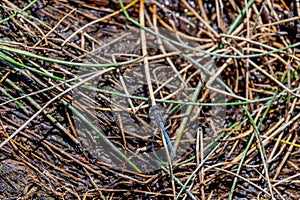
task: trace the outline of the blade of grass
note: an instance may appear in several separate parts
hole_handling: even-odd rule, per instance
[[[172,104],[184,105],[205,106],[229,106],[242,105],[254,103],[263,102],[271,100],[274,97],[266,97],[260,99],[241,101],[236,102],[216,103],[202,103],[188,102],[169,100],[155,99],[156,102],[160,102]],[[3,62],[5,61],[13,64],[17,66],[22,68],[27,69],[33,72],[41,75],[47,77],[57,80],[65,82],[67,81],[66,79],[53,75],[28,66],[18,62],[5,55],[0,52],[0,61]],[[147,101],[148,99],[149,98],[139,96],[129,95],[117,92],[101,89],[90,86],[84,85],[84,83],[82,87],[83,87],[103,93],[122,97],[126,98],[130,98],[134,99]],[[279,98],[288,94],[284,92],[277,95],[276,98]],[[300,87],[299,87],[292,90],[293,93],[299,90],[300,90]]]
[[[217,141],[223,137],[223,140],[225,140],[236,130],[232,130],[226,135],[225,136],[226,132],[223,132],[208,145],[204,148],[206,149],[210,149],[208,147],[214,146],[214,147],[206,156],[203,160],[197,167],[189,177],[179,192],[177,196],[177,200],[181,194],[186,188],[188,184],[194,175],[201,169],[204,164],[213,153],[214,152],[220,147],[221,143],[220,141],[218,144],[215,144]],[[233,125],[236,127],[242,126],[248,119],[244,119],[241,123],[235,124]],[[251,114],[253,115],[258,111],[255,111]],[[195,159],[195,156],[194,156],[189,159]]]
[[[270,182],[269,175],[268,165],[266,161],[267,159],[267,157],[263,142],[261,137],[260,132],[257,125],[255,123],[251,115],[248,110],[244,105],[243,108],[245,111],[251,123],[255,130],[254,132],[259,141],[259,148],[261,155],[265,172],[265,176],[267,180],[266,181],[265,183],[268,184],[272,199],[275,197],[273,197],[272,186]]]
[[[14,102],[25,114],[29,116],[30,115],[30,111],[28,111],[26,107],[19,101],[15,99],[14,98],[12,95],[7,92],[4,88],[0,87],[0,91],[6,96],[11,100],[9,101],[14,101]],[[1,72],[0,75],[1,76],[2,76]]]
[[[115,63],[103,64],[94,64],[82,63],[66,61],[55,59],[50,58],[42,56],[37,55],[26,51],[11,48],[0,45],[0,50],[18,54],[24,56],[41,60],[48,62],[60,64],[70,66],[82,67],[93,68],[99,68],[104,67],[102,68],[116,67],[129,64],[134,63],[142,59],[140,58],[136,58],[128,61]],[[0,57],[3,58],[3,56]]]
[[[85,118],[74,108],[63,100],[61,98],[61,100],[72,112],[78,116],[98,134],[104,142],[110,146],[113,150],[115,152],[131,166],[135,171],[140,172],[140,169],[135,165],[121,152],[106,138],[104,134],[100,131],[90,122]],[[26,96],[26,99],[36,108],[40,111],[44,110],[44,109],[47,104],[42,108],[36,101],[29,96],[20,88],[16,85],[10,80],[6,78],[5,81],[6,82],[10,85],[16,90],[23,96]],[[72,136],[54,117],[49,114],[45,113],[47,118],[60,129],[66,133],[75,143],[79,143],[77,139]],[[95,76],[95,72],[91,74],[89,78],[84,80],[84,82]],[[0,146],[1,149],[3,145],[5,145],[4,141]],[[99,75],[105,72],[99,71],[102,73],[96,73],[97,74]],[[57,96],[53,98],[57,100]],[[87,74],[83,75],[87,77]],[[1,72],[0,76],[2,76]],[[66,93],[65,91],[63,94]],[[107,71],[111,69],[106,70]],[[72,88],[75,86],[71,87]]]
[[[89,127],[98,134],[102,141],[106,143],[111,149],[113,151],[128,164],[137,172],[141,172],[141,170],[133,163],[116,147],[115,147],[113,143],[112,143],[107,139],[105,134],[102,132],[95,126],[85,117],[76,109],[71,105],[62,99],[61,98],[61,102],[70,110],[84,122]]]
[[[191,114],[194,107],[194,105],[188,105],[188,106],[185,113],[179,128],[176,134],[176,140],[174,144],[174,148],[176,152],[177,148],[178,150],[179,144],[183,135],[184,130],[187,124],[189,117]],[[201,79],[198,83],[192,96],[192,102],[197,102],[197,100],[203,85]]]
[[[155,33],[155,31],[153,31],[149,28],[142,26],[141,25],[141,24],[130,17],[124,5],[122,0],[118,0],[120,5],[127,20],[138,27],[150,33],[151,34],[161,38],[166,41],[168,41],[174,44],[187,49],[202,53],[208,55],[219,57],[228,58],[239,58],[237,59],[246,58],[253,58],[257,57],[264,56],[274,53],[278,53],[284,51],[288,49],[293,48],[300,46],[300,42],[298,42],[294,44],[286,46],[285,47],[270,51],[268,51],[265,53],[260,53],[254,54],[252,53],[248,55],[237,56],[235,55],[226,55],[217,53],[213,53],[205,50],[198,49],[182,43],[176,41],[164,36],[160,34]]]
[[[69,92],[75,88],[92,79],[106,72],[113,70],[115,68],[110,68],[108,69],[102,70],[87,78],[79,82],[71,87],[67,89],[63,92],[59,94],[53,98],[49,101],[41,108],[29,119],[13,133],[5,140],[0,144],[0,149],[6,144],[13,138],[23,129],[36,117],[42,112],[43,112],[45,108],[46,108],[53,102],[58,99],[65,94]]]
[[[29,96],[19,87],[12,81],[6,77],[5,82],[8,84],[13,88],[22,96],[26,96],[27,101],[37,109],[39,109],[40,110],[42,108],[34,99]],[[64,132],[75,144],[79,144],[79,142],[64,126],[60,123],[51,115],[45,112],[44,113],[49,120],[58,128]],[[0,75],[1,78],[3,76],[1,72]],[[22,106],[23,108],[23,105]]]
[[[238,176],[241,170],[242,170],[242,166],[246,158],[248,152],[253,142],[255,134],[252,134],[244,151],[243,157],[241,159],[239,163],[238,168],[236,173]],[[274,101],[276,96],[277,96],[278,91],[276,91],[273,97],[267,107],[264,113],[257,126],[259,127],[262,123],[265,118],[269,112]],[[237,182],[237,177],[235,177],[229,194],[229,198],[227,199],[231,200],[233,197],[234,190],[236,186]]]
[[[0,21],[0,24],[2,24],[10,19],[11,19],[18,15],[19,14],[23,13],[23,12],[29,8],[38,1],[36,0],[34,0],[31,2],[26,6],[20,10],[16,12],[8,17]]]

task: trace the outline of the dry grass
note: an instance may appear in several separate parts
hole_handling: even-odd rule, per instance
[[[1,112],[0,125],[0,200],[18,197],[26,199],[151,199],[171,198],[212,199],[299,199],[300,154],[299,69],[298,39],[300,4],[291,1],[281,0],[249,1],[247,9],[244,1],[182,1],[175,3],[168,1],[124,1],[129,16],[124,15],[119,2],[102,0],[34,1],[10,1],[2,0],[0,10],[0,108]],[[169,113],[165,126],[177,152],[175,159],[169,154],[166,141],[153,126],[149,116],[149,108],[157,103]]]

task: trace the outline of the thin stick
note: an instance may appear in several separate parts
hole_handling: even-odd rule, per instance
[[[151,106],[156,105],[153,89],[151,82],[150,70],[149,67],[147,47],[146,41],[146,37],[145,30],[141,29],[140,32],[141,41],[143,58],[145,75],[146,76],[146,80],[149,92],[150,99],[151,101]],[[140,1],[140,22],[142,26],[145,26],[144,11],[144,0]]]
[[[116,68],[108,68],[110,69],[105,69],[100,71],[89,77],[79,82],[71,87],[67,89],[63,92],[59,94],[46,103],[43,107],[39,110],[29,119],[21,126],[10,136],[0,144],[0,150],[6,144],[13,138],[23,129],[35,118],[44,110],[53,102],[62,96],[75,88],[92,79],[102,74],[112,70]]]
[[[63,20],[64,20],[73,13],[76,9],[75,7],[73,10],[72,10],[61,19],[60,20],[52,29],[37,42],[33,47],[34,48],[41,42],[45,39],[45,40],[47,46],[47,37],[61,24]]]
[[[121,11],[122,13],[122,9],[118,9],[120,10],[116,11],[113,13],[109,15],[106,15],[106,16],[93,21],[85,25],[76,31],[71,35],[63,42],[61,46],[63,46],[72,38],[77,34],[82,31],[86,28],[96,23],[103,21],[112,17],[120,13]],[[135,0],[133,1],[124,7],[127,8],[125,9],[129,8],[134,5],[137,1],[138,0]]]

